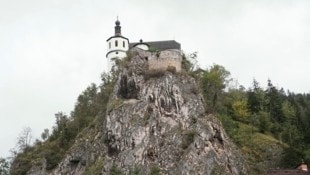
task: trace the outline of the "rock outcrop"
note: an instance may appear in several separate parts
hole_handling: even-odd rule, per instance
[[[205,113],[204,100],[194,79],[184,73],[176,73],[172,71],[149,71],[145,56],[146,52],[136,50],[128,60],[119,75],[108,105],[107,114],[99,114],[100,117],[106,117],[100,127],[89,128],[81,135],[65,158],[51,174],[66,174],[79,175],[91,170],[105,174],[120,172],[124,174],[178,174],[189,175],[198,174],[202,175],[223,174],[233,175],[248,174],[242,156],[226,134],[220,122],[212,115]]]

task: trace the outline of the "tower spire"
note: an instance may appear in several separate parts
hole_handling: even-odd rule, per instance
[[[116,27],[115,25],[115,36],[121,36],[121,29],[120,22],[118,18],[118,17],[117,15],[117,19],[115,23]]]

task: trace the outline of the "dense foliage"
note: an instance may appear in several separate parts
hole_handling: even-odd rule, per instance
[[[216,113],[222,120],[227,131],[237,144],[244,147],[244,142],[241,141],[242,137],[238,129],[242,125],[252,128],[247,134],[253,136],[255,131],[275,138],[285,145],[285,149],[279,167],[292,168],[297,165],[302,161],[310,162],[310,130],[308,129],[310,124],[310,94],[296,94],[289,91],[285,92],[282,88],[277,87],[272,84],[271,80],[268,80],[266,88],[261,87],[257,81],[253,79],[253,85],[248,90],[243,87],[234,87],[230,85],[231,81],[229,72],[224,67],[217,65],[213,65],[210,69],[206,69],[199,77],[201,86],[209,111]],[[245,142],[252,142],[250,139]]]

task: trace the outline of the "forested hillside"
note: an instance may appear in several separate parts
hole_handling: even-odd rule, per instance
[[[253,80],[253,85],[247,88],[240,86],[231,86],[232,80],[229,71],[222,66],[218,65],[214,65],[206,69],[193,69],[193,65],[184,57],[183,63],[184,74],[192,75],[199,83],[200,89],[192,89],[196,92],[202,92],[205,102],[207,113],[214,113],[222,122],[226,131],[231,138],[239,147],[250,166],[251,170],[255,174],[261,174],[269,168],[284,167],[291,168],[300,163],[302,159],[306,162],[310,162],[310,137],[308,128],[310,124],[310,94],[297,94],[274,86],[271,80],[266,81],[267,87],[263,88],[256,80]],[[46,170],[51,170],[56,167],[70,147],[73,145],[77,138],[84,134],[93,134],[86,132],[90,129],[94,130],[104,123],[102,116],[108,109],[118,104],[108,104],[109,97],[112,91],[118,72],[117,68],[109,74],[102,74],[102,82],[99,86],[92,84],[80,95],[79,95],[74,109],[69,116],[59,111],[55,116],[56,120],[55,125],[49,134],[48,130],[42,133],[42,139],[37,139],[33,145],[19,145],[19,149],[14,156],[14,160],[11,169],[11,175],[17,175],[26,174],[34,164],[40,163],[44,157],[46,161]],[[85,172],[96,173],[101,171],[95,166]],[[123,66],[124,62],[119,60],[117,66]]]
[[[235,142],[247,156],[246,156],[254,169],[259,166],[258,162],[274,159],[271,163],[271,167],[293,168],[303,160],[310,163],[310,130],[308,129],[310,124],[310,94],[291,93],[288,89],[286,92],[283,88],[274,86],[271,80],[266,80],[266,88],[264,88],[254,79],[251,87],[246,88],[242,86],[236,87],[228,85],[232,82],[230,74],[224,67],[217,65],[213,65],[202,73],[199,77],[204,94],[207,106],[211,112],[217,113],[224,125],[227,132]],[[269,146],[270,142],[274,145],[278,145],[278,148]],[[277,153],[278,149],[284,149],[281,154]],[[265,169],[269,166],[263,166]],[[263,158],[267,160],[259,160]]]

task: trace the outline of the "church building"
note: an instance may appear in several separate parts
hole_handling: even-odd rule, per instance
[[[107,40],[107,45],[108,45],[106,57],[108,62],[108,69],[109,71],[114,64],[114,63],[113,59],[117,58],[120,59],[126,57],[126,55],[127,51],[133,48],[138,48],[145,51],[150,51],[150,50],[159,52],[167,50],[173,50],[181,53],[181,44],[173,40],[160,41],[156,41],[144,42],[142,39],[138,42],[136,42],[130,43],[128,38],[122,36],[121,31],[120,21],[117,19],[115,23],[114,31],[114,36],[109,37]]]

